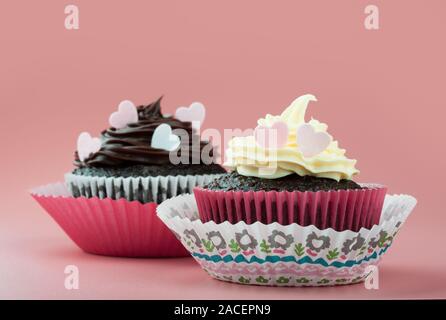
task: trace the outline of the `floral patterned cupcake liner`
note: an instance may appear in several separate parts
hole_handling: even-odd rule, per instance
[[[105,177],[85,176],[68,173],[65,176],[65,181],[69,190],[71,195],[75,197],[83,196],[88,198],[95,197],[102,199],[106,198],[117,199],[124,198],[130,201],[139,201],[143,203],[153,202],[160,203],[167,199],[183,193],[191,193],[194,187],[203,185],[209,182],[213,179],[219,176],[219,174],[191,175],[162,176],[148,177]]]
[[[331,228],[321,230],[313,225],[301,226],[297,224],[283,225],[278,223],[264,224],[260,222],[249,224],[242,222],[232,224],[227,221],[219,224],[212,221],[204,223],[200,220],[196,201],[192,195],[181,195],[163,202],[157,209],[158,215],[163,222],[180,237],[181,242],[202,267],[212,276],[218,279],[247,284],[282,285],[297,286],[304,285],[330,285],[351,283],[362,281],[366,275],[364,271],[366,266],[371,264],[375,265],[392,244],[396,235],[416,204],[416,199],[408,195],[387,195],[384,201],[380,223],[369,229],[362,228],[357,232],[348,230],[338,231]],[[322,273],[312,274],[309,282],[298,282],[298,278],[310,276],[309,270],[315,267],[327,271],[334,268],[349,271],[351,276],[334,275],[329,278]],[[296,269],[302,269],[300,275],[295,275],[290,269],[282,272],[248,272],[248,269],[254,270],[261,267],[266,270],[284,265]],[[247,266],[230,275],[221,271],[225,267]],[[254,280],[260,276],[271,281],[261,282]],[[282,277],[291,279],[278,281]]]
[[[340,268],[308,265],[300,265],[293,263],[267,263],[262,265],[256,264],[224,263],[211,263],[204,261],[199,261],[202,268],[210,275],[216,279],[235,283],[270,286],[327,286],[351,284],[362,282],[378,263],[378,259],[377,261],[363,263],[357,266]]]

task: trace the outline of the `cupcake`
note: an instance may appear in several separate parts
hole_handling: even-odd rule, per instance
[[[222,167],[214,163],[215,155],[211,144],[206,141],[201,141],[197,130],[204,119],[205,111],[203,104],[195,103],[188,107],[179,107],[174,117],[161,114],[161,98],[151,104],[137,107],[129,101],[123,101],[116,112],[112,113],[109,120],[111,127],[103,131],[100,138],[96,138],[85,132],[79,135],[74,163],[76,167],[73,171],[65,175],[65,183],[50,184],[33,189],[30,194],[50,215],[79,247],[86,252],[100,255],[134,257],[170,257],[187,256],[188,252],[181,244],[176,234],[168,229],[156,215],[156,207],[164,200],[183,193],[190,193],[195,186],[203,185],[225,171]]]
[[[96,140],[96,149],[89,149],[93,139],[86,133],[80,134],[74,163],[77,168],[70,173],[66,174],[65,179],[69,189],[74,197],[80,196],[117,199],[124,198],[131,201],[135,200],[144,203],[152,202],[160,203],[166,199],[179,194],[192,192],[192,187],[208,182],[214,175],[224,173],[224,169],[213,161],[216,156],[212,147],[209,142],[201,141],[191,121],[182,121],[172,116],[166,116],[161,113],[160,99],[148,105],[136,107],[129,101],[122,102],[118,112],[111,115],[110,120],[111,127],[103,131],[100,138]],[[210,164],[204,164],[201,153],[206,150],[208,151],[206,155],[212,160]],[[123,120],[115,118],[116,114],[120,115]]]
[[[178,237],[199,265],[213,278],[239,284],[271,286],[330,286],[360,283],[375,272],[380,259],[389,249],[402,226],[416,205],[416,199],[409,195],[386,195],[386,188],[381,185],[356,183],[352,178],[358,173],[355,160],[347,158],[345,152],[327,131],[326,125],[314,119],[305,122],[305,114],[308,103],[317,99],[311,95],[305,95],[295,100],[280,116],[269,115],[258,121],[258,125],[251,136],[234,138],[229,144],[226,165],[233,170],[200,187],[195,187],[193,195],[187,194],[179,195],[165,201],[157,207],[157,215]]]
[[[357,231],[363,228],[370,229],[379,222],[387,187],[377,184],[361,184],[353,181],[353,177],[360,172],[356,168],[356,160],[347,158],[345,152],[327,131],[327,125],[315,119],[305,122],[305,115],[308,103],[316,100],[315,96],[307,94],[296,99],[279,115],[275,116],[267,114],[265,118],[258,120],[258,125],[252,135],[232,138],[226,153],[227,160],[225,164],[232,171],[217,178],[201,187],[193,189],[202,222],[212,221],[219,223],[227,221],[233,224],[242,221],[248,224],[259,222],[266,224],[277,222],[283,225],[296,223],[302,226],[312,225],[322,230],[328,228],[339,231],[346,230]]]

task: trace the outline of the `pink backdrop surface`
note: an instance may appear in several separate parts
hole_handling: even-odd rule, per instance
[[[0,111],[2,144],[0,196],[0,298],[238,298],[290,299],[301,298],[446,298],[446,258],[444,254],[446,213],[444,207],[446,172],[442,167],[445,162],[445,103],[446,45],[444,44],[446,1],[266,1],[244,0],[209,1],[201,0],[179,1],[3,1],[0,13]],[[310,105],[309,115],[329,124],[329,131],[358,163],[359,181],[386,183],[391,193],[408,193],[419,199],[417,207],[380,265],[380,290],[367,290],[361,285],[340,288],[300,289],[244,287],[212,280],[190,259],[149,260],[119,259],[88,255],[80,252],[26,192],[37,185],[61,180],[71,168],[77,135],[83,130],[96,134],[108,125],[107,118],[121,100],[129,99],[137,103],[149,103],[164,93],[163,111],[171,114],[178,106],[200,100],[207,106],[208,115],[204,126],[210,128],[252,128],[258,118],[268,113],[277,114],[296,97],[305,93],[314,93],[319,101]],[[64,268],[68,264],[78,265],[81,273],[81,289],[70,291],[63,288]],[[364,8],[371,2],[380,8],[380,29],[372,31],[364,29]],[[64,29],[64,6],[70,3],[78,5],[80,12],[80,30]]]

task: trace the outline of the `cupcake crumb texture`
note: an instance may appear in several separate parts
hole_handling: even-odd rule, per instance
[[[161,165],[136,165],[124,167],[84,167],[76,168],[73,172],[73,174],[87,176],[118,177],[142,177],[157,176],[180,175],[191,175],[214,174],[219,174],[227,172],[218,164],[212,164],[204,166],[197,164],[188,164],[190,165],[183,164],[179,165],[167,164]]]
[[[215,179],[203,187],[206,189],[216,191],[302,191],[300,192],[309,191],[315,192],[318,191],[343,190],[362,189],[362,187],[353,181],[344,179],[339,181],[327,178],[322,178],[310,176],[300,176],[296,174],[289,175],[278,179],[265,179],[254,177],[240,175],[236,171],[232,171]]]

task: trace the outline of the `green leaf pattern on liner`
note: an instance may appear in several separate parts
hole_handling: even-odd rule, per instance
[[[310,281],[308,278],[304,277],[296,279],[296,282],[302,284],[309,283]]]
[[[295,251],[296,255],[300,257],[301,256],[305,253],[305,247],[301,244],[303,243],[297,243],[294,248],[294,253]]]
[[[250,278],[246,278],[242,276],[237,280],[241,283],[244,284],[249,284],[251,280]]]
[[[231,239],[229,245],[230,251],[234,253],[238,253],[242,250],[241,249],[238,243],[233,239]]]
[[[208,240],[202,239],[202,242],[205,248],[208,252],[212,252],[214,249],[214,245],[211,240]]]
[[[271,253],[270,245],[267,243],[265,239],[263,239],[260,244],[260,251],[266,253]]]
[[[261,283],[264,284],[268,283],[271,279],[270,277],[269,279],[262,277],[264,276],[259,276],[255,279],[257,283]]]
[[[286,284],[290,282],[290,278],[289,278],[282,276],[280,277],[275,281],[279,284]]]
[[[332,250],[330,250],[328,251],[327,258],[328,260],[332,260],[336,259],[339,255],[339,252],[337,248],[336,248]]]

